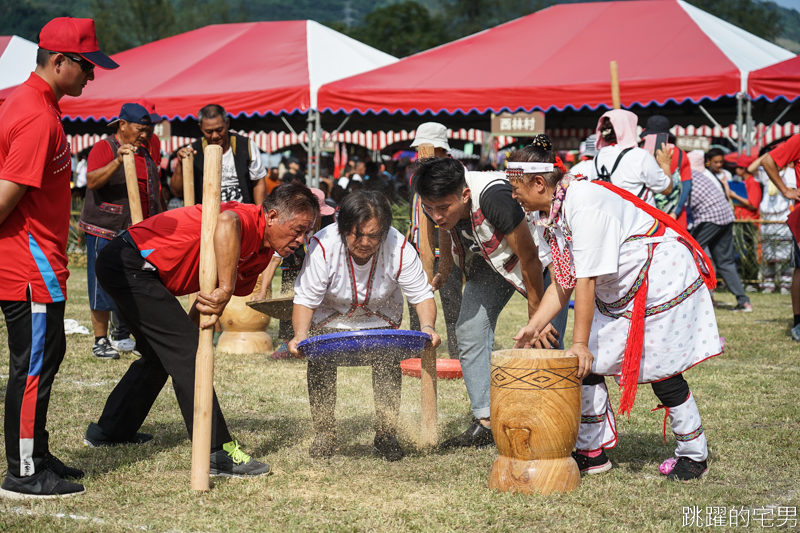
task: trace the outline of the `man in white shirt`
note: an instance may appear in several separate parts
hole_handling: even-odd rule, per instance
[[[215,104],[211,104],[202,108],[198,113],[199,126],[204,137],[177,151],[178,161],[170,185],[173,195],[183,197],[182,159],[194,154],[195,204],[202,203],[203,153],[207,145],[220,145],[223,150],[222,167],[221,202],[232,201],[260,205],[266,196],[266,185],[264,179],[267,173],[262,161],[260,151],[251,139],[229,131],[230,121],[223,107]]]

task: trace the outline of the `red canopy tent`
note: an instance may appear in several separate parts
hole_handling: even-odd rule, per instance
[[[772,101],[784,99],[790,102],[800,97],[800,56],[796,56],[790,59],[750,73],[748,80],[748,93],[752,99],[765,99]]]
[[[691,102],[732,96],[745,89],[747,72],[790,58],[793,54],[680,0],[646,0],[557,5],[448,44],[403,59],[394,64],[322,86],[319,93],[319,106],[322,111],[373,113],[478,113],[525,110],[554,110],[611,107],[609,63],[614,59],[619,65],[622,106]]]
[[[96,71],[96,80],[89,83],[80,98],[64,98],[60,103],[64,118],[84,120],[110,120],[116,117],[123,103],[145,98],[155,103],[157,111],[170,119],[194,117],[202,106],[212,103],[220,104],[233,116],[305,112],[316,107],[316,95],[319,85],[394,62],[395,58],[314,22],[304,20],[213,25],[141,46],[112,56],[121,67],[112,71]]]

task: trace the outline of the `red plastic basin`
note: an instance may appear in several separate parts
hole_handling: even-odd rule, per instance
[[[459,359],[448,359],[440,358],[436,360],[437,378],[442,379],[461,379],[463,376]],[[421,377],[421,358],[410,358],[401,362],[401,370],[404,375],[417,378]]]

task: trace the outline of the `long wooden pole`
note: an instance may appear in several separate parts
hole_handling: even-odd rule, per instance
[[[135,166],[134,153],[128,153],[123,155],[123,163],[131,215],[131,224],[137,224],[143,220],[143,216],[139,191],[137,174]]]
[[[421,411],[422,415],[421,444],[424,446],[434,446],[438,443],[437,424],[437,413],[438,411],[437,396],[436,350],[429,342],[421,355]]]
[[[184,207],[195,205],[195,190],[193,161],[194,157],[193,155],[189,155],[182,160],[183,193],[183,201]]]
[[[196,363],[192,450],[191,489],[198,491],[209,491],[209,484],[211,437],[211,415],[212,411],[214,356],[213,347],[213,328],[200,329]],[[200,254],[200,291],[211,294],[217,285],[217,268],[213,241],[219,213],[221,180],[222,150],[221,146],[209,145],[204,152],[203,203]],[[200,323],[206,321],[210,316],[201,314]]]
[[[437,384],[436,361],[436,349],[428,343],[421,356],[421,409],[422,415],[421,442],[422,446],[435,446],[438,440],[437,431]],[[419,240],[418,244],[423,268],[431,283],[433,275],[435,256],[435,224],[422,212],[419,221]],[[417,147],[418,160],[435,157],[434,145],[426,143]]]
[[[428,277],[429,284],[432,281],[434,268],[435,254],[435,246],[434,225],[423,212],[419,218],[419,240],[418,245],[420,252],[420,258],[425,272]],[[435,154],[433,145],[428,143],[417,146],[418,159],[425,159],[434,157]]]
[[[620,91],[619,82],[618,69],[618,65],[616,61],[611,61],[610,64],[611,88],[612,98],[612,105],[614,109],[621,109]]]

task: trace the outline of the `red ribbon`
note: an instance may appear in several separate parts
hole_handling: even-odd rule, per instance
[[[559,156],[556,156],[554,166],[562,171],[562,173],[566,174],[567,170]]]

